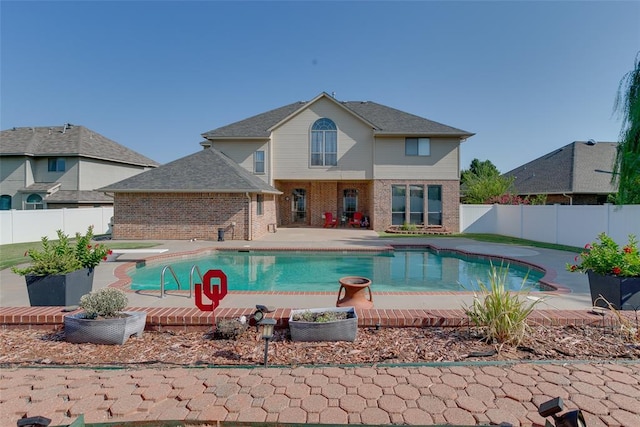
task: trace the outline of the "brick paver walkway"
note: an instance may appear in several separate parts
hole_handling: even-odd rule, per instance
[[[640,427],[640,360],[628,363],[495,364],[376,367],[216,368],[79,369],[57,368],[4,368],[0,373],[0,427],[14,426],[20,417],[42,415],[52,419],[52,425],[68,424],[83,413],[87,423],[148,420],[183,420],[343,424],[460,424],[465,425],[510,423],[516,426],[544,425],[544,421],[537,413],[538,404],[558,396],[563,398],[566,410],[578,408],[583,411],[589,427],[610,426]]]

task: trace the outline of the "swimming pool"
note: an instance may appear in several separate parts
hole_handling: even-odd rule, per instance
[[[209,269],[220,269],[228,276],[228,291],[327,292],[336,292],[339,287],[338,280],[346,276],[361,276],[371,279],[373,292],[417,292],[468,291],[477,290],[477,280],[487,283],[491,260],[452,253],[441,253],[428,249],[404,249],[384,252],[314,251],[220,251],[208,256],[189,259],[177,259],[161,264],[138,266],[129,272],[132,290],[159,290],[162,269],[170,264],[177,276],[182,289],[188,289],[190,272],[195,264],[203,274]],[[514,290],[520,290],[525,279],[525,287],[538,291],[543,289],[538,282],[545,273],[512,263],[509,267],[509,287]],[[178,289],[178,285],[171,274],[165,273],[165,290]],[[500,261],[493,261],[494,265],[500,266]],[[195,283],[200,282],[196,275]]]

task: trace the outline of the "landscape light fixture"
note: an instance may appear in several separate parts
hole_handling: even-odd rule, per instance
[[[538,411],[539,415],[545,418],[550,416],[554,419],[554,424],[552,424],[547,420],[545,423],[545,427],[586,427],[586,423],[583,415],[580,410],[575,410],[567,412],[561,415],[555,415],[559,412],[563,410],[563,400],[559,397],[557,397],[540,405]]]
[[[273,338],[273,334],[274,328],[277,323],[275,319],[271,318],[264,318],[259,323],[262,327],[262,337],[265,341],[264,360],[264,364],[263,362],[264,367],[267,367],[268,349],[269,341]]]

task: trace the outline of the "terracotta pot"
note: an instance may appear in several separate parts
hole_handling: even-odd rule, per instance
[[[370,287],[372,281],[364,277],[350,276],[339,279],[340,287],[336,306],[338,307],[351,306],[362,309],[369,309],[373,307],[373,299]]]

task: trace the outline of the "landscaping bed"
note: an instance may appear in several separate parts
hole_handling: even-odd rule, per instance
[[[498,347],[485,343],[474,328],[359,328],[355,342],[294,342],[289,339],[288,330],[277,330],[269,346],[269,364],[291,366],[317,364],[366,364],[448,362],[478,360],[491,361],[572,360],[622,359],[629,360],[640,360],[640,337],[636,335],[635,340],[615,329],[589,326],[537,327],[532,328],[521,345],[517,348],[505,346],[498,351]],[[53,333],[37,330],[0,330],[0,366],[72,366],[143,365],[147,366],[262,365],[264,342],[254,327],[249,327],[234,339],[214,339],[214,333],[190,332],[156,332],[146,331],[142,337],[131,337],[125,345],[72,344],[64,341],[64,332]]]

